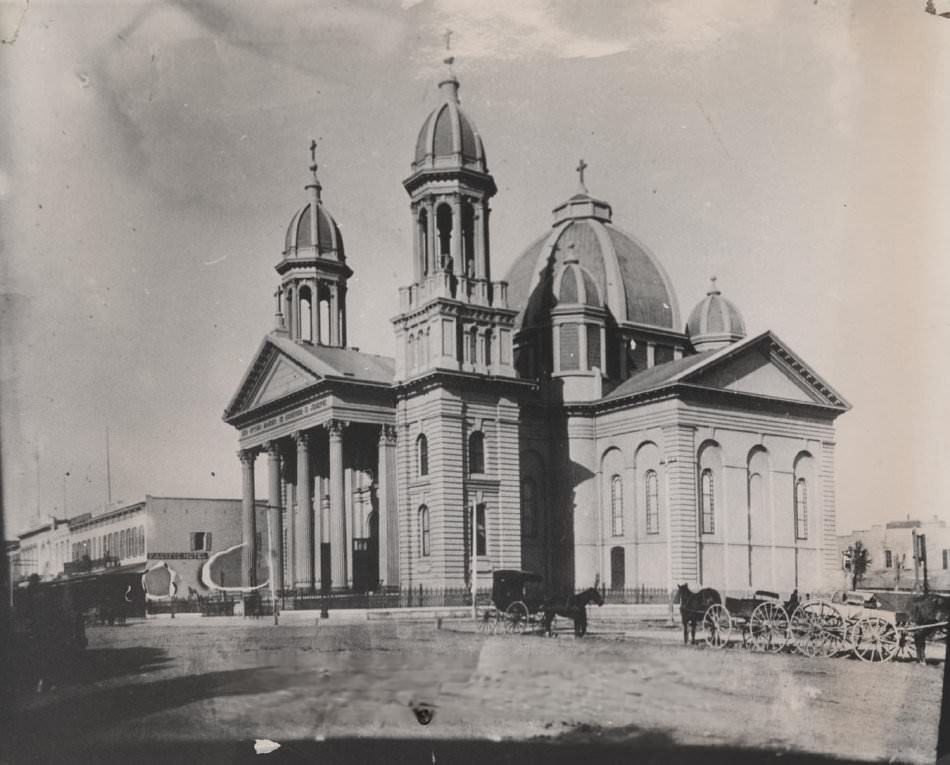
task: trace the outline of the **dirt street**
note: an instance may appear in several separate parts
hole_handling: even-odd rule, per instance
[[[735,648],[719,651],[682,645],[678,631],[653,627],[628,634],[594,634],[584,639],[480,635],[466,622],[412,624],[376,621],[355,624],[219,625],[209,619],[188,624],[153,621],[120,627],[90,629],[87,661],[74,680],[46,693],[20,695],[16,758],[69,759],[87,749],[207,740],[245,742],[267,738],[278,742],[331,740],[346,737],[380,737],[388,739],[522,739],[539,736],[554,741],[576,741],[586,734],[636,746],[736,747],[761,753],[819,753],[841,757],[926,762],[934,759],[943,667],[900,662],[872,665],[846,658],[823,660],[791,655],[762,655]],[[432,723],[421,726],[410,706],[423,702],[436,708]]]

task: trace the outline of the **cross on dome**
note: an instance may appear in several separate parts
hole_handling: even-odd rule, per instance
[[[587,188],[585,184],[584,177],[585,170],[587,169],[588,165],[582,157],[578,165],[575,169],[579,176],[579,185],[581,192],[586,194],[588,192]]]
[[[714,274],[710,279],[710,287],[707,293],[709,295],[716,295],[721,294],[720,290],[717,287],[717,278]]]

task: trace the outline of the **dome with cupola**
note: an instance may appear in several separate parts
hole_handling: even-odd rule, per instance
[[[311,166],[312,179],[306,187],[311,200],[295,213],[291,220],[286,233],[283,253],[285,257],[327,257],[344,261],[344,246],[339,227],[322,202],[321,197],[322,188],[316,174],[317,166],[315,161]]]
[[[677,332],[680,322],[676,297],[670,280],[658,260],[635,238],[617,228],[612,222],[612,210],[609,204],[591,196],[583,185],[578,193],[554,209],[554,222],[551,230],[538,239],[519,256],[507,274],[509,305],[519,311],[518,324],[522,329],[547,323],[547,311],[562,300],[562,295],[556,293],[555,280],[567,263],[576,263],[597,291],[601,306],[609,311],[615,322]]]
[[[716,277],[712,277],[710,288],[706,295],[691,312],[687,322],[686,331],[694,348],[698,351],[710,350],[723,347],[746,336],[745,323],[740,312],[732,302],[723,297],[716,284]]]
[[[461,167],[487,173],[487,165],[483,143],[472,121],[461,109],[458,96],[459,82],[451,69],[452,57],[446,59],[449,69],[439,85],[440,99],[438,104],[425,120],[418,135],[412,169],[417,170]]]

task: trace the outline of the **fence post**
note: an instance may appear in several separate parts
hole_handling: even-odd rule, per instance
[[[669,625],[672,626],[674,625],[674,595],[672,591],[670,591],[669,596]]]

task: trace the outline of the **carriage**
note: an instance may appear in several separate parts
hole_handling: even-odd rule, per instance
[[[923,659],[924,643],[928,636],[948,626],[947,601],[940,595],[905,596],[904,610],[886,606],[872,593],[839,591],[830,599],[814,599],[802,604],[792,617],[791,630],[796,650],[805,655],[828,657],[850,652],[863,661],[872,662],[887,662],[902,653],[912,656],[912,649],[916,648],[918,661]]]
[[[540,585],[543,580],[541,576],[532,572],[510,569],[493,570],[492,583],[492,603],[479,617],[479,630],[488,632],[522,633],[529,630],[540,629],[543,617],[541,607],[544,600]]]
[[[793,594],[792,599],[783,604],[776,593],[762,590],[756,591],[752,598],[737,598],[727,597],[723,600],[719,593],[713,590],[703,590],[716,596],[707,596],[712,602],[706,602],[702,615],[702,623],[705,641],[710,647],[722,648],[729,644],[734,632],[738,633],[743,646],[767,652],[779,652],[785,648],[789,639],[790,612],[797,604],[797,597]],[[691,611],[696,608],[687,603],[684,616],[684,627]]]

